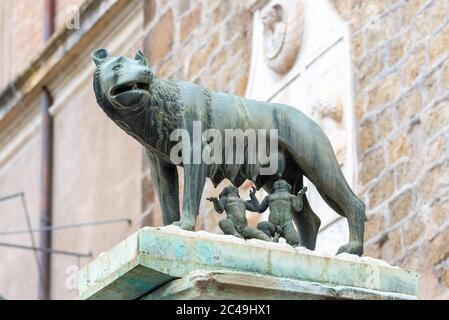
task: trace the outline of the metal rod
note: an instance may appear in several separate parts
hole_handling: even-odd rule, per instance
[[[45,252],[49,254],[56,254],[72,256],[79,257],[92,257],[92,253],[90,252],[87,254],[73,252],[62,250],[52,249],[48,248],[34,247],[21,245],[17,244],[7,243],[0,242],[0,246],[5,247],[28,250],[33,250],[41,252]]]
[[[30,232],[35,233],[44,232],[67,229],[84,227],[91,226],[108,224],[125,222],[131,224],[132,220],[123,218],[121,219],[116,219],[104,220],[89,222],[85,222],[81,223],[64,225],[54,226],[49,226],[41,228],[33,229],[26,229],[7,231],[0,232],[0,236],[11,235],[21,234]]]
[[[25,194],[24,192],[20,192],[2,197],[0,197],[0,202],[14,199],[20,197],[25,216],[26,221],[28,229],[22,231],[29,234],[31,243],[33,247],[36,247],[36,243],[32,230],[31,220],[26,201]],[[42,277],[43,275],[42,269],[40,264],[38,252],[34,250],[34,254],[37,268],[39,277]]]
[[[0,198],[0,202],[6,201],[9,200],[20,197],[23,195],[23,192],[18,192],[20,193],[17,193],[1,197]]]
[[[21,200],[25,216],[28,229],[27,228],[27,233],[29,233],[30,239],[32,246],[32,247],[36,247],[36,243],[33,232],[32,231],[31,232],[32,228],[31,220],[25,196],[25,193],[21,192]],[[43,278],[43,271],[40,264],[38,252],[35,249],[34,254],[35,258],[39,277]]]

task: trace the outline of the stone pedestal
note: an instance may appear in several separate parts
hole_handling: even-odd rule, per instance
[[[249,299],[417,299],[418,279],[416,273],[393,267],[381,260],[344,254],[337,256],[320,256],[304,248],[294,248],[286,244],[269,243],[254,239],[247,241],[230,236],[216,235],[201,231],[194,233],[170,226],[162,228],[145,227],[82,269],[80,275],[80,299],[87,299]]]

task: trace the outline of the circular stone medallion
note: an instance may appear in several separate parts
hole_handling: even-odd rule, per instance
[[[303,1],[294,1],[293,10],[286,10],[285,6],[280,2],[271,5],[263,9],[261,16],[263,27],[263,47],[265,60],[270,68],[279,74],[283,74],[290,70],[294,64],[298,55],[302,42],[304,27],[304,22]]]

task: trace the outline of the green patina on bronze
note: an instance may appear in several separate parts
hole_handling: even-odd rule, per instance
[[[111,57],[105,49],[100,49],[93,52],[92,57],[97,67],[94,78],[94,89],[98,104],[115,123],[144,146],[150,162],[152,178],[158,194],[163,214],[163,221],[166,225],[176,222],[184,229],[191,230],[195,228],[202,193],[207,176],[216,185],[227,177],[237,188],[247,179],[253,181],[257,188],[263,188],[271,193],[274,182],[281,178],[287,181],[292,187],[293,194],[297,194],[303,187],[303,176],[307,177],[315,186],[328,205],[348,220],[350,239],[348,243],[340,248],[339,252],[362,254],[365,216],[365,206],[355,195],[344,178],[328,138],[316,123],[296,108],[281,104],[260,102],[220,92],[211,92],[196,84],[183,81],[162,80],[154,75],[142,51],[137,51],[134,59],[123,57]],[[282,163],[281,170],[271,176],[259,175],[259,165],[242,165],[238,164],[213,166],[204,164],[184,164],[184,197],[181,217],[179,205],[179,189],[177,168],[170,159],[170,150],[177,142],[170,141],[169,136],[172,129],[183,128],[192,134],[194,121],[201,121],[203,129],[214,128],[223,133],[225,129],[240,129],[244,131],[248,129],[277,129],[279,137],[279,153]],[[320,221],[304,195],[304,207],[301,213],[293,215],[293,219],[298,228],[302,245],[314,250]]]

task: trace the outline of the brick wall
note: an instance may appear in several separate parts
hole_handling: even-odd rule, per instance
[[[4,0],[0,2],[0,91],[4,89],[7,84],[12,81],[23,71],[24,71],[31,61],[38,56],[39,51],[43,49],[45,43],[43,37],[44,9],[45,0],[22,0],[18,1],[10,0]],[[68,6],[79,6],[86,0],[55,0],[55,27],[57,32],[62,31],[65,26],[65,22],[72,11],[67,10]]]
[[[246,87],[250,64],[251,50],[251,15],[245,2],[227,0],[223,1],[205,1],[182,0],[178,1],[146,0],[145,4],[147,15],[145,29],[145,50],[149,57],[152,66],[160,77],[187,79],[217,90],[222,90],[243,95]]]
[[[32,57],[36,56],[37,50],[41,49],[43,45],[42,33],[43,19],[43,10],[41,1],[26,0],[20,1],[7,0],[1,2],[0,8],[1,20],[0,25],[2,29],[0,33],[0,49],[1,53],[0,74],[0,88],[4,88],[8,82],[13,80],[26,65],[30,62]]]
[[[386,260],[394,264],[419,271],[421,275],[422,295],[427,298],[448,297],[449,277],[449,144],[449,2],[445,0],[382,0],[362,1],[332,0],[338,11],[351,24],[356,98],[356,107],[360,186],[359,194],[363,197],[367,206],[368,221],[366,225],[366,254]]]

